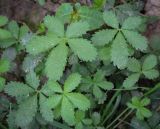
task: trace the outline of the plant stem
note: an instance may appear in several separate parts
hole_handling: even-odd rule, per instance
[[[126,113],[129,109],[128,106],[121,114],[120,113],[116,119],[114,119],[114,121],[109,124],[106,129],[110,128],[118,119]]]
[[[149,95],[158,90],[159,88],[160,90],[160,83],[159,83],[154,87],[152,88],[147,92],[143,95],[144,97]]]
[[[120,92],[121,91],[116,91],[116,92],[109,102],[106,106],[102,116],[102,120],[103,120],[110,108],[113,102],[119,94]],[[101,123],[104,124],[104,121]]]
[[[120,121],[112,128],[115,129],[119,124],[123,123],[121,122],[124,121],[133,111],[134,110],[130,110],[124,117],[122,120],[122,121]]]
[[[121,90],[119,91],[126,91],[135,90],[139,89],[150,90],[150,88],[144,87],[135,87],[132,89],[112,89],[112,91],[116,90],[115,91]]]
[[[117,99],[114,106],[112,110],[109,114],[110,115],[106,115],[108,116],[104,119],[102,124],[106,122],[115,111],[117,108],[121,99],[121,98],[120,94],[117,98]]]

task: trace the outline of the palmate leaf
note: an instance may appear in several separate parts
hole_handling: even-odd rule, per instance
[[[89,29],[89,24],[87,22],[79,21],[80,22],[75,22],[70,24],[67,28],[66,35],[68,38],[81,37],[83,33],[84,35]]]
[[[143,36],[141,35],[137,32],[136,31],[122,30],[122,31],[125,36],[127,40],[136,50],[140,50],[143,51],[147,49],[147,39]]]
[[[66,122],[70,125],[74,125],[75,123],[74,109],[73,106],[66,97],[63,97],[62,102],[61,111],[61,115],[64,121]]]
[[[157,65],[157,57],[154,55],[150,55],[146,57],[144,61],[142,66],[142,70],[145,70],[143,71],[148,70],[149,70],[153,68]]]
[[[127,90],[128,89],[132,88],[139,79],[140,75],[139,73],[136,73],[132,74],[125,79],[127,80],[124,80],[123,84],[123,88],[124,86]]]
[[[144,107],[145,106],[147,106],[150,102],[151,101],[147,98],[143,98],[142,100],[138,97],[133,97],[132,99],[132,103],[128,103],[127,106],[132,109],[136,109],[136,115],[138,119],[142,120],[146,117],[147,118],[151,116],[152,115],[151,111]]]
[[[90,101],[83,95],[79,93],[68,93],[67,96],[71,102],[72,102],[75,107],[83,111],[87,110],[90,106]]]
[[[122,34],[119,32],[116,37],[114,41],[113,42],[112,46],[111,47],[111,60],[112,60],[114,65],[118,67],[120,69],[125,68],[126,64],[127,65],[129,53],[128,50],[127,46],[128,47],[124,38]]]
[[[103,13],[103,18],[106,24],[114,28],[119,28],[119,24],[118,19],[113,11],[107,11]]]
[[[94,45],[99,46],[104,46],[106,44],[110,43],[113,39],[115,35],[117,32],[117,30],[113,30],[109,29],[107,30],[103,30],[95,33],[92,38],[92,43],[93,41]]]
[[[36,114],[37,110],[37,95],[33,95],[35,96],[31,97],[24,101],[19,105],[19,109],[17,110],[16,115],[15,121],[17,125],[18,126],[23,127],[21,128],[25,127],[32,122],[33,118]]]
[[[50,80],[55,80],[55,81],[59,79],[60,79],[60,78],[62,75],[65,68],[66,62],[67,62],[68,48],[65,44],[60,44],[52,50],[51,53],[50,53],[45,65],[46,65],[45,70],[46,73]]]
[[[137,17],[133,16],[135,17],[128,17],[124,22],[122,26],[122,29],[132,30],[137,29],[140,25],[141,23],[142,25],[142,18],[138,16]]]
[[[12,82],[8,83],[5,87],[5,93],[6,93],[11,96],[16,97],[27,95],[30,93],[34,92],[34,90],[27,85],[23,83],[17,82]]]
[[[66,92],[70,92],[74,90],[80,83],[81,79],[81,75],[77,73],[72,73],[67,79],[65,82],[64,87],[64,91]]]
[[[86,61],[91,61],[95,59],[97,55],[97,53],[96,49],[91,43],[91,42],[85,39],[79,38],[80,39],[76,38],[78,39],[69,39],[68,43],[70,47],[76,56],[77,55],[81,60]]]
[[[26,81],[28,85],[32,87],[36,90],[38,88],[40,81],[35,72],[32,71],[30,72],[26,75]]]
[[[28,53],[29,52],[31,54],[36,55],[40,53],[44,52],[55,46],[59,41],[59,39],[57,38],[58,37],[52,34],[49,34],[45,36],[34,36],[29,42],[26,47]]]
[[[74,5],[76,6],[73,10],[73,6],[69,3],[65,3],[63,4],[57,9],[56,13],[56,17],[60,18],[65,24],[65,22],[69,23],[67,22],[83,21],[87,22],[90,26],[90,29],[95,29],[101,26],[103,23],[102,13],[97,9],[93,8],[89,8],[88,6],[80,6]]]
[[[64,37],[64,26],[63,22],[62,22],[57,18],[53,16],[49,16],[49,15],[44,18],[44,23],[46,27],[47,27],[49,32],[52,32],[58,36],[62,37],[63,35]]]

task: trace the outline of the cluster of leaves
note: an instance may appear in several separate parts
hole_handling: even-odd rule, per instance
[[[67,3],[62,4],[57,10],[54,16],[49,15],[45,16],[38,31],[33,34],[25,24],[19,24],[14,21],[9,21],[5,16],[0,16],[0,46],[2,50],[2,54],[0,62],[0,74],[3,74],[0,78],[0,90],[6,94],[10,103],[3,104],[4,100],[0,98],[0,102],[8,109],[2,109],[0,104],[0,114],[3,114],[1,119],[5,119],[7,113],[7,121],[9,129],[26,128],[30,129],[43,128],[51,128],[50,126],[63,129],[70,129],[70,127],[78,129],[94,129],[115,128],[120,124],[119,119],[127,118],[131,113],[135,112],[136,118],[130,119],[133,127],[123,127],[126,128],[139,128],[135,123],[141,124],[146,118],[153,117],[151,109],[159,110],[158,105],[148,108],[154,98],[150,100],[150,95],[156,91],[159,92],[160,85],[158,84],[159,71],[158,67],[159,63],[159,54],[152,45],[148,45],[147,38],[140,33],[142,31],[139,27],[144,26],[144,18],[138,15],[126,16],[123,21],[118,11],[123,10],[121,5],[116,6],[114,10],[110,9],[114,6],[115,1],[108,0],[108,4],[105,11],[102,11],[102,7],[105,7],[106,0],[94,0],[94,7],[88,7],[84,5]],[[10,72],[16,77],[10,79],[5,72]],[[38,0],[41,5],[45,5],[45,0]],[[157,123],[152,126],[158,129],[159,125]],[[110,3],[112,7],[107,7]]]

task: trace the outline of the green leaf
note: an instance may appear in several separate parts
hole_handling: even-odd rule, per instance
[[[52,80],[50,80],[46,83],[48,84],[45,84],[41,91],[45,94],[47,95],[51,95],[55,93],[55,92],[58,93],[62,93],[62,89],[60,85],[56,82]]]
[[[141,106],[140,97],[135,96],[133,97],[132,98],[132,104],[136,106],[136,107],[140,107]]]
[[[10,23],[9,21],[8,28],[9,30],[16,39],[20,38],[19,37],[19,27],[16,21],[11,21]]]
[[[57,17],[63,21],[65,24],[65,22],[69,22],[71,19],[71,15],[73,11],[73,7],[72,7],[71,3],[63,3],[56,11],[56,17]]]
[[[9,19],[5,16],[0,16],[0,26],[3,26],[7,24],[8,20]]]
[[[7,115],[7,121],[9,129],[16,129],[17,127],[15,123],[15,120],[16,112],[17,111],[13,110],[8,112],[10,113]]]
[[[19,108],[17,112],[16,113],[16,118],[15,120],[17,125],[21,127],[25,127],[31,123],[33,119],[33,118],[36,114],[37,110],[37,97],[36,95],[32,97],[31,97],[28,99],[22,102],[19,106]]]
[[[144,120],[144,117],[141,111],[142,110],[137,110],[136,113],[136,117],[140,120]]]
[[[79,21],[80,22],[75,22],[70,24],[67,28],[66,35],[68,38],[81,37],[83,37],[81,36],[87,32],[88,29],[89,31],[89,24],[87,22]]]
[[[11,96],[16,97],[26,96],[30,94],[32,92],[34,92],[34,90],[27,85],[19,82],[12,82],[8,83],[5,87],[5,93],[6,93]]]
[[[1,77],[0,78],[0,92],[3,91],[3,90],[5,86],[5,79]]]
[[[3,40],[8,39],[12,39],[13,37],[10,31],[3,29],[0,28],[0,41]]]
[[[152,70],[143,71],[143,75],[144,74],[146,78],[150,79],[154,79],[158,77],[159,77],[159,71],[155,69],[150,69]]]
[[[58,106],[62,99],[62,95],[54,95],[52,96],[47,99],[45,104],[50,108],[54,108]]]
[[[38,0],[38,2],[41,6],[45,5],[45,0]]]
[[[93,5],[95,8],[99,8],[100,9],[104,7],[106,2],[106,0],[93,0]]]
[[[112,29],[106,29],[108,30],[103,30],[95,33],[92,38],[93,45],[94,44],[97,46],[104,46],[105,44],[109,44],[113,39],[114,38],[116,33],[117,33],[117,30],[112,30],[114,29],[110,30]]]
[[[6,36],[6,38],[5,39],[0,39],[0,46],[1,48],[7,48],[11,46],[14,44],[17,43],[17,40],[12,37],[8,37]],[[2,36],[2,35],[0,34]],[[1,33],[1,32],[0,32]],[[2,33],[3,33],[3,32]]]
[[[114,65],[118,67],[120,69],[124,68],[127,64],[128,62],[128,58],[129,54],[128,50],[127,46],[128,47],[124,38],[122,34],[120,33],[118,33],[114,41],[113,42],[113,43],[111,47],[111,60],[112,60]]]
[[[29,30],[28,26],[24,24],[24,25],[20,27],[19,33],[19,37],[21,40],[28,34]]]
[[[123,87],[126,87],[124,88],[129,89],[133,87],[138,80],[140,76],[140,74],[139,73],[136,73],[132,74],[126,78],[126,79],[123,83]]]
[[[63,97],[62,102],[61,111],[61,115],[64,121],[70,125],[74,125],[75,123],[74,109],[73,106],[66,97]]]
[[[103,48],[99,50],[98,55],[101,60],[106,61],[110,61],[111,59],[111,47],[110,46],[107,46],[103,47]]]
[[[64,26],[62,22],[57,18],[56,17],[47,15],[44,19],[44,23],[46,27],[47,27],[49,32],[52,32],[58,36],[62,37],[63,35],[64,37]]]
[[[70,39],[68,42],[68,43],[70,47],[74,53],[75,54],[82,60],[85,61],[91,61],[95,59],[97,55],[97,53],[96,49],[91,43],[91,42],[85,39],[80,38],[78,39]]]
[[[80,6],[77,11],[79,16],[78,18],[83,21],[87,21],[89,23],[90,27],[90,29],[96,29],[100,27],[102,24],[103,26],[104,20],[103,22],[102,12],[101,12],[98,10],[94,8],[90,8],[87,6]]]
[[[129,43],[137,50],[141,50],[142,51],[146,50],[148,45],[147,46],[147,41],[146,37],[143,36],[138,33],[139,32],[133,31],[124,30],[122,31],[126,38]]]
[[[75,125],[75,129],[83,129],[83,125],[82,122],[80,122]]]
[[[51,109],[51,107],[50,107],[46,104],[47,98],[45,97],[41,94],[40,95],[40,103],[39,101],[40,107],[40,113],[41,113],[43,118],[47,121],[52,122],[54,117],[53,112]]]
[[[83,111],[77,110],[75,114],[76,119],[76,123],[78,123],[82,121],[85,117],[85,112]]]
[[[117,18],[114,12],[112,11],[105,11],[103,14],[103,18],[107,25],[108,25],[114,28],[119,28],[119,23]]]
[[[57,47],[52,50],[48,57],[47,61],[45,65],[46,65],[45,71],[47,75],[47,77],[51,80],[55,80],[53,81],[59,80],[62,75],[66,65],[68,52],[68,47],[64,44],[59,44]]]
[[[105,71],[100,70],[98,69],[96,73],[94,75],[93,81],[96,82],[102,82],[100,81],[104,80],[105,76]]]
[[[102,98],[103,94],[103,93],[99,87],[95,86],[93,88],[93,95],[97,98]]]
[[[35,72],[33,71],[29,72],[26,76],[26,80],[27,84],[34,88],[36,90],[38,88],[40,81]]]
[[[137,17],[135,16],[131,16],[133,17],[128,17],[124,22],[122,26],[122,29],[127,29],[131,30],[138,29],[138,28],[142,23],[142,18],[138,16]]]
[[[54,35],[49,35],[45,36],[34,36],[29,42],[26,47],[28,53],[29,52],[31,54],[36,55],[40,53],[44,52],[50,49],[51,48],[53,48],[59,41],[59,39]]]
[[[143,71],[148,70],[149,70],[153,68],[157,65],[157,57],[154,55],[150,55],[146,57],[144,61],[142,66],[142,70],[145,70]]]
[[[150,99],[148,98],[144,98],[141,100],[141,104],[144,106],[146,106],[150,104]]]
[[[146,108],[142,107],[141,110],[142,115],[147,118],[151,117],[152,115],[151,111]]]
[[[83,111],[87,110],[90,106],[90,101],[83,95],[79,93],[68,93],[67,96],[71,102],[72,102],[75,107]]]
[[[4,73],[8,71],[9,71],[10,67],[10,62],[9,61],[5,59],[1,59],[0,62],[0,73]]]
[[[109,90],[113,89],[114,86],[113,83],[107,81],[103,81],[96,84],[98,85],[98,86],[105,90]]]
[[[140,72],[141,70],[141,66],[140,62],[136,59],[134,58],[130,58],[132,59],[129,59],[127,66],[128,70],[134,72]]]
[[[96,112],[95,111],[92,115],[93,124],[96,125],[98,125],[100,123],[101,119],[100,113]]]
[[[77,73],[72,73],[67,79],[65,82],[64,87],[64,91],[67,92],[71,92],[72,91],[80,84],[81,80],[81,75]]]

